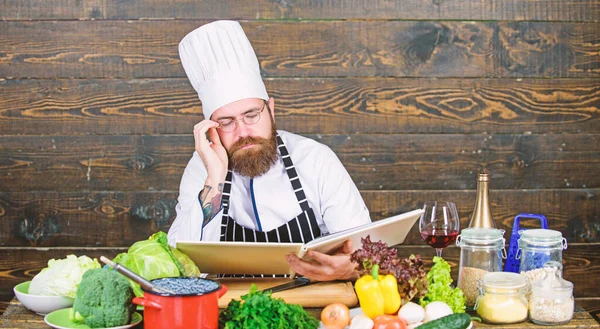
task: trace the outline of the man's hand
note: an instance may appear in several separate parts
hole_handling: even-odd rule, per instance
[[[194,126],[195,149],[200,156],[206,167],[208,172],[207,185],[216,187],[216,185],[223,182],[227,173],[228,163],[227,153],[221,142],[218,134],[216,130],[218,123],[210,120],[204,120]],[[208,132],[211,142],[209,142],[206,135]]]
[[[350,239],[343,244],[345,245],[333,255],[328,255],[313,251],[309,252],[308,256],[314,260],[310,262],[301,260],[295,255],[288,255],[287,259],[291,267],[297,274],[306,276],[312,280],[321,281],[344,280],[357,280],[356,264],[350,261],[350,256],[353,250]]]

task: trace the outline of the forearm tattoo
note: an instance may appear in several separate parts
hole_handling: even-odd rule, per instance
[[[220,183],[217,188],[216,194],[208,201],[208,197],[212,188],[211,186],[205,185],[203,190],[200,192],[199,197],[200,204],[202,205],[203,215],[203,226],[207,224],[221,209],[221,205],[222,193],[224,184]]]

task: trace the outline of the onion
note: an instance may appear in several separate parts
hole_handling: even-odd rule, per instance
[[[369,329],[373,328],[374,324],[374,321],[365,315],[363,314],[358,314],[351,319],[350,325],[350,329]]]
[[[425,316],[425,312],[424,308],[417,304],[412,302],[408,302],[400,308],[399,313],[398,311],[398,316],[404,319],[409,325],[415,323],[423,321]]]
[[[425,313],[424,322],[428,322],[443,317],[447,315],[453,314],[452,308],[445,303],[440,301],[436,301],[429,304],[425,307]]]

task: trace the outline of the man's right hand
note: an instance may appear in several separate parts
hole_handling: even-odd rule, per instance
[[[208,172],[207,185],[218,184],[224,182],[228,168],[228,158],[226,150],[223,146],[216,130],[219,123],[205,119],[194,126],[195,149],[200,156],[206,167]],[[207,132],[211,141],[207,140]]]

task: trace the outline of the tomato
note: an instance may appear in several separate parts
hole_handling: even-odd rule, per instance
[[[321,316],[321,320],[324,326],[328,329],[342,329],[347,326],[350,322],[350,313],[349,308],[345,305],[341,303],[334,303],[326,306],[322,311]]]
[[[380,315],[374,318],[374,325],[373,329],[406,329],[407,327],[405,321],[397,316],[393,315],[387,315],[383,314],[385,315]]]

